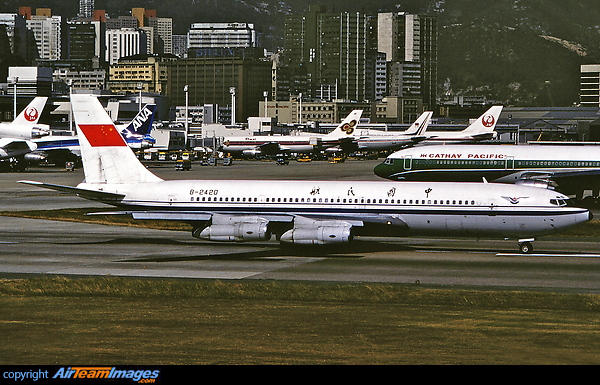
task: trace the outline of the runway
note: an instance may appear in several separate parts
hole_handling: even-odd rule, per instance
[[[189,232],[159,230],[18,218],[0,217],[0,277],[17,277],[37,275],[158,277],[201,279],[245,279],[323,282],[376,282],[465,288],[526,289],[595,293],[600,292],[600,247],[597,239],[556,237],[545,237],[535,242],[535,254],[525,256],[517,253],[516,241],[428,238],[361,238],[350,245],[332,248],[282,247],[276,242],[243,244],[213,243],[194,239]],[[243,161],[230,166],[202,167],[195,164],[190,172],[175,171],[173,167],[152,168],[153,172],[165,179],[227,178],[246,179],[335,179],[380,180],[371,172],[377,161],[349,161],[338,165],[324,162],[292,163],[288,166],[278,166],[273,163]],[[68,172],[57,169],[37,169],[25,173],[0,175],[0,211],[42,210],[73,207],[108,208],[103,205],[75,197],[15,183],[20,178],[74,186],[83,180],[82,171]]]

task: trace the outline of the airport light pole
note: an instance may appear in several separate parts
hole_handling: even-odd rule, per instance
[[[142,93],[143,85],[140,81],[137,85],[137,88],[139,92],[138,107],[139,107],[138,112],[141,112],[142,108]]]
[[[19,78],[20,77],[13,77],[13,120],[16,118],[17,114],[17,85]]]
[[[264,91],[263,94],[265,101],[264,111],[265,117],[268,117],[268,111],[267,107],[268,97],[268,91]]]
[[[299,93],[299,108],[298,119],[300,126],[302,123],[302,93]]]
[[[234,126],[235,124],[236,118],[235,113],[235,104],[236,88],[234,87],[230,87],[229,89],[231,96],[232,100],[231,105],[232,103],[231,110],[231,125]]]
[[[185,98],[185,145],[187,149],[187,145],[189,130],[189,123],[188,119],[189,103],[189,87],[187,84],[184,86]]]

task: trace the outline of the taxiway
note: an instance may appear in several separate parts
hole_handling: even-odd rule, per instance
[[[595,238],[544,237],[535,242],[536,255],[517,255],[515,241],[427,238],[366,238],[344,247],[327,248],[281,247],[277,242],[236,244],[212,243],[195,239],[188,232],[159,230],[6,217],[0,218],[0,276],[11,277],[42,275],[158,277],[206,279],[251,279],[338,282],[378,282],[471,288],[526,289],[600,293],[600,245]],[[241,161],[231,166],[206,166],[194,165],[191,171],[176,171],[172,165],[151,166],[153,172],[165,179],[233,178],[238,179],[319,179],[380,180],[372,171],[378,161],[349,161],[337,164],[323,162],[295,163],[281,167],[273,162]],[[72,196],[16,183],[17,179],[28,179],[75,186],[84,179],[82,171],[67,172],[58,169],[38,168],[24,173],[0,175],[0,211],[46,210],[60,208],[97,208],[101,211],[109,207]]]

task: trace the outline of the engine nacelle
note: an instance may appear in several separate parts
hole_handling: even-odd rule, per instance
[[[252,148],[254,149],[247,149],[242,151],[242,155],[245,157],[254,157],[262,154],[262,152],[261,150],[257,148]]]
[[[342,221],[314,221],[299,224],[282,234],[280,238],[280,242],[299,244],[306,244],[321,245],[339,243],[348,243],[353,240],[352,227],[350,223]]]
[[[33,139],[35,139],[47,136],[50,134],[50,129],[48,125],[37,125],[32,128],[31,137]]]
[[[192,233],[194,237],[211,241],[232,242],[255,241],[265,241],[270,239],[271,234],[268,228],[268,220],[258,217],[244,217],[240,218],[215,215],[212,220],[212,224],[204,228],[196,228]]]
[[[555,189],[557,185],[553,181],[541,179],[520,179],[515,182],[517,185],[533,187],[544,188],[553,190]]]

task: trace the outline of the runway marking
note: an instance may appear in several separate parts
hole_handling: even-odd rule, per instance
[[[581,258],[600,258],[600,255],[596,254],[533,254],[511,253],[497,253],[496,256],[499,257],[558,257]]]

